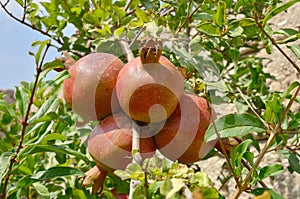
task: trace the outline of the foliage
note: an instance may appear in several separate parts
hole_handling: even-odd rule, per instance
[[[4,94],[0,93],[0,182],[1,198],[97,198],[101,197],[112,198],[111,188],[127,194],[129,179],[139,180],[141,184],[133,192],[135,198],[181,198],[191,194],[201,194],[206,198],[220,198],[224,197],[211,184],[207,175],[190,166],[169,162],[163,159],[155,158],[145,161],[143,165],[130,164],[125,171],[116,171],[116,175],[109,175],[106,180],[103,195],[91,195],[89,187],[81,187],[82,175],[94,165],[86,151],[86,139],[94,123],[89,124],[85,127],[78,127],[81,120],[65,103],[60,94],[62,82],[69,76],[62,62],[53,58],[52,62],[44,63],[44,58],[49,48],[55,49],[59,52],[68,52],[75,60],[92,52],[106,52],[114,54],[126,62],[128,58],[126,49],[121,41],[125,41],[135,56],[138,54],[138,41],[148,35],[162,39],[165,45],[163,54],[174,63],[186,78],[185,85],[186,92],[195,93],[207,97],[212,104],[235,104],[239,113],[226,115],[213,122],[206,135],[207,139],[220,137],[224,138],[237,136],[243,141],[237,146],[232,148],[225,164],[229,166],[237,184],[236,199],[244,191],[250,191],[254,196],[263,194],[276,198],[282,198],[277,193],[264,187],[255,189],[250,187],[259,183],[264,179],[281,173],[284,168],[278,163],[271,163],[263,168],[258,165],[268,151],[276,150],[282,158],[288,159],[290,172],[299,173],[299,140],[300,114],[291,110],[292,105],[300,101],[296,98],[300,88],[299,82],[294,82],[283,92],[270,90],[266,81],[274,78],[269,74],[264,72],[263,58],[255,57],[253,53],[263,50],[271,54],[274,47],[282,50],[278,44],[286,45],[299,59],[300,46],[293,42],[299,39],[299,33],[296,29],[288,28],[273,30],[269,23],[270,19],[284,11],[299,1],[293,0],[283,3],[277,0],[269,1],[254,0],[250,1],[236,0],[209,1],[131,0],[106,1],[92,0],[51,0],[42,2],[17,0],[18,5],[23,11],[23,15],[19,18],[7,9],[11,1],[1,1],[1,8],[15,20],[45,36],[47,40],[32,42],[37,52],[30,52],[36,61],[36,78],[31,82],[23,82],[15,88],[16,102],[9,104],[3,100]],[[54,79],[46,80],[47,74],[54,69],[59,71]],[[265,148],[261,148],[256,138],[266,136]],[[299,67],[290,59],[291,67],[300,72]],[[283,35],[284,39],[276,41],[273,35]],[[245,162],[250,166],[249,171],[242,166]],[[249,148],[254,148],[260,156],[255,157],[254,152]],[[288,58],[285,52],[281,51],[283,57]],[[74,32],[70,35],[66,34],[66,30]]]

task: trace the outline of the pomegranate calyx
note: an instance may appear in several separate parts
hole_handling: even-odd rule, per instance
[[[147,38],[140,43],[139,49],[139,53],[142,64],[153,63],[158,63],[161,55],[162,53],[162,42],[157,40],[158,39]]]

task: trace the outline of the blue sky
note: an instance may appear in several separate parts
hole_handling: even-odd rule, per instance
[[[9,17],[3,10],[4,9],[0,8],[0,70],[0,89],[14,89],[14,87],[20,85],[20,81],[31,81],[34,79],[35,69],[35,62],[33,56],[29,55],[29,51],[36,51],[31,46],[32,42],[36,40],[43,40],[47,39],[46,37]],[[48,52],[47,60],[52,60],[56,57],[61,55],[54,50]],[[14,13],[19,14],[21,10],[17,6],[12,4],[9,8]],[[50,76],[54,76],[53,72]],[[10,1],[13,3],[14,1]]]

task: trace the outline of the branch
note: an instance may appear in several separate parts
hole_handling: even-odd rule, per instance
[[[247,187],[252,176],[253,171],[257,168],[264,156],[268,151],[272,142],[278,134],[282,133],[282,131],[281,126],[282,122],[286,116],[295,100],[300,90],[300,86],[299,84],[297,89],[293,94],[293,95],[288,104],[287,108],[286,108],[284,113],[281,118],[281,119],[274,129],[270,130],[270,136],[268,139],[266,144],[256,160],[253,167],[251,169],[247,175],[242,186],[238,188],[235,194],[234,195],[233,199],[237,199],[241,194]]]
[[[6,5],[7,5],[9,1],[7,1],[4,5],[0,0],[0,5],[3,9],[5,12],[6,13],[12,18],[18,22],[38,32],[52,39],[61,45],[65,44],[61,41],[61,40],[57,38],[58,39],[53,38],[53,36],[47,32],[40,29],[38,29],[34,26],[31,24],[25,22],[25,12],[23,15],[22,19],[20,19],[15,16],[10,12],[9,11],[6,7]],[[27,8],[26,2],[24,5],[24,10],[25,8],[25,4]]]
[[[204,2],[203,2],[199,4],[191,14],[187,16],[185,20],[180,26],[175,33],[176,34],[178,34],[186,24],[186,23],[190,22],[189,21],[193,16],[204,4]]]
[[[127,10],[128,10],[130,6],[133,1],[134,0],[130,0],[128,4],[127,4],[125,8],[125,12],[127,12]]]
[[[258,22],[258,18],[259,17],[255,16],[255,20],[257,25],[261,30],[268,38],[269,39],[270,39],[272,43],[281,53],[293,66],[297,71],[299,73],[300,73],[300,69],[298,65],[289,57],[277,43],[276,40],[267,33],[264,28],[263,25]]]
[[[48,43],[44,52],[40,63],[39,66],[36,67],[36,76],[35,80],[31,93],[30,98],[25,116],[25,117],[22,121],[22,128],[20,140],[16,150],[13,156],[11,157],[8,171],[8,175],[6,177],[2,188],[2,192],[0,197],[3,199],[7,198],[9,196],[6,196],[6,190],[8,183],[9,180],[12,174],[13,170],[14,163],[17,161],[18,154],[19,154],[21,149],[23,148],[23,144],[24,138],[28,124],[29,114],[30,116],[31,106],[33,105],[34,97],[37,87],[39,79],[39,77],[42,71],[42,66],[47,53],[50,46],[50,43]]]

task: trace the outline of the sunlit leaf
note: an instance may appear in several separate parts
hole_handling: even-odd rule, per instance
[[[263,25],[267,25],[266,24],[268,21],[269,20],[278,14],[286,10],[290,7],[294,5],[296,3],[300,1],[298,0],[291,0],[287,2],[282,4],[283,5],[280,5],[272,10],[268,13],[266,15],[263,21]]]
[[[33,183],[33,186],[34,188],[41,197],[42,195],[42,198],[46,199],[50,199],[50,194],[48,190],[44,185],[39,182],[35,182],[37,183]]]
[[[250,114],[229,114],[217,119],[214,123],[214,125],[212,123],[210,126],[207,130],[205,135],[205,139],[206,141],[210,141],[216,139],[217,137],[214,126],[215,125],[216,129],[220,135],[221,138],[232,137],[237,136],[241,136],[254,132],[264,132],[267,130],[266,129],[260,121],[259,119],[254,116]]]
[[[279,164],[275,164],[273,165],[269,165],[262,168],[259,173],[259,178],[262,179],[266,178],[270,176],[274,176],[279,174],[283,172],[284,170],[283,166]]]

